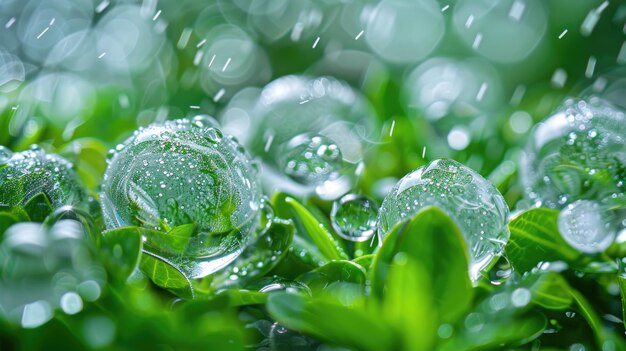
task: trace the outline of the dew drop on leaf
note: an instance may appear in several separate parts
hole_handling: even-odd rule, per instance
[[[339,236],[349,241],[360,242],[368,240],[375,234],[377,226],[378,206],[373,200],[365,196],[353,194],[348,194],[333,203],[330,215],[332,226]]]
[[[506,226],[509,209],[503,197],[494,186],[473,170],[453,160],[438,159],[410,173],[400,180],[383,201],[378,217],[378,234],[381,242],[390,230],[401,221],[409,220],[422,209],[432,206],[440,208],[455,221],[466,241],[468,247],[470,277],[475,281],[479,278],[480,270],[487,266],[495,256],[500,255],[510,235]]]
[[[144,245],[144,249],[163,257],[174,263],[180,263],[179,269],[194,278],[208,275],[232,262],[248,244],[258,222],[258,215],[261,198],[261,192],[256,180],[257,173],[249,157],[233,137],[222,134],[214,120],[207,116],[198,116],[191,120],[182,119],[152,124],[135,132],[114,154],[105,173],[101,196],[105,223],[108,229],[131,225],[167,232],[179,226],[190,224],[196,225],[192,233],[165,236],[166,240],[175,240],[175,252],[155,241]]]

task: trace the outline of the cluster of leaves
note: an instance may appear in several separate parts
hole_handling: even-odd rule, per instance
[[[156,242],[180,253],[195,230],[192,225],[177,227],[165,233],[137,227],[126,227],[99,233],[86,213],[76,216],[92,234],[101,261],[108,273],[108,283],[101,298],[77,315],[68,316],[59,312],[51,322],[34,330],[25,330],[6,321],[0,322],[0,345],[9,349],[41,349],[63,345],[64,349],[104,348],[125,349],[172,347],[179,349],[318,349],[337,347],[359,350],[459,350],[511,348],[528,349],[581,345],[590,349],[617,350],[626,349],[626,341],[618,335],[623,333],[618,291],[626,292],[626,279],[620,273],[619,260],[626,248],[616,244],[604,253],[596,256],[583,255],[566,244],[558,232],[556,222],[558,210],[533,209],[513,217],[508,226],[512,236],[505,250],[514,272],[509,279],[490,282],[490,270],[483,272],[484,278],[473,284],[468,277],[467,245],[454,222],[438,208],[429,208],[395,227],[380,245],[373,243],[348,243],[341,241],[331,229],[323,212],[314,202],[301,203],[286,194],[277,193],[272,200],[273,213],[252,246],[228,267],[202,280],[189,279],[175,264],[143,251],[144,246]],[[22,207],[0,209],[0,222],[4,229],[12,223],[22,221],[55,221],[61,214],[53,211],[45,194],[38,194]]]

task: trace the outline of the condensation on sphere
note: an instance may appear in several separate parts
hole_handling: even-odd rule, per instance
[[[603,100],[593,97],[586,100],[569,100],[552,115],[535,127],[526,146],[521,162],[520,173],[521,182],[525,189],[527,200],[533,205],[560,209],[578,200],[593,200],[605,204],[623,204],[626,176],[626,118],[625,113]]]
[[[596,202],[587,200],[578,200],[567,206],[560,212],[558,219],[558,227],[561,234],[565,241],[573,247],[578,250],[585,253],[595,253],[602,252],[610,246],[616,235],[616,231],[614,228],[614,219],[610,211]]]
[[[409,220],[422,209],[433,206],[442,209],[455,221],[466,241],[470,260],[469,275],[475,282],[478,278],[481,269],[487,266],[494,257],[500,255],[510,235],[506,226],[509,209],[503,197],[494,186],[473,170],[453,160],[439,159],[421,167],[402,178],[384,200],[379,213],[378,224],[378,234],[381,241],[395,225],[405,220]]]
[[[0,195],[0,206],[23,206],[34,196],[43,193],[49,198],[53,207],[57,208],[65,205],[78,206],[85,204],[87,197],[72,168],[72,164],[60,156],[47,153],[34,144],[30,149],[20,152],[13,153],[5,147],[0,147]]]
[[[184,251],[169,259],[175,263],[180,260],[180,268],[191,277],[200,277],[210,274],[234,260],[248,243],[257,222],[261,193],[256,181],[257,175],[256,169],[245,151],[234,138],[222,134],[213,119],[200,116],[191,120],[185,119],[155,123],[139,130],[116,149],[105,174],[101,197],[106,226],[110,229],[130,225],[141,226],[156,230],[167,231],[181,225],[194,223],[197,230]],[[165,249],[157,246],[144,248],[158,254]]]

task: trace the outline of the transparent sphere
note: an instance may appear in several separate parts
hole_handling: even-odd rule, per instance
[[[535,127],[526,146],[521,162],[520,178],[525,190],[527,205],[563,209],[559,219],[559,228],[562,235],[567,242],[582,252],[596,252],[601,251],[612,242],[616,231],[624,225],[626,202],[624,194],[626,187],[626,116],[624,111],[597,97],[591,97],[585,100],[569,100],[552,115]]]
[[[244,150],[232,137],[223,135],[211,117],[196,117],[191,120],[185,119],[155,123],[138,131],[117,148],[105,173],[101,197],[105,223],[108,229],[132,225],[168,232],[175,227],[193,223],[196,229],[183,252],[174,252],[156,242],[147,242],[144,248],[154,254],[163,256],[173,263],[178,263],[180,269],[192,277],[201,277],[212,273],[234,260],[247,244],[257,223],[261,193],[256,181],[257,173],[255,166]]]
[[[339,176],[343,160],[341,151],[336,143],[328,138],[318,135],[301,134],[293,138],[283,145],[283,150],[281,157],[278,161],[284,174],[297,181],[303,184],[317,184],[326,180],[335,179]]]
[[[616,231],[614,225],[614,219],[612,213],[596,202],[587,200],[577,200],[563,209],[560,213],[558,219],[558,227],[562,236],[567,243],[581,252],[588,253],[595,253],[602,252],[610,246],[616,235]]]
[[[306,76],[291,75],[280,78],[270,83],[260,91],[248,89],[234,97],[224,113],[222,121],[225,127],[248,146],[250,151],[261,158],[269,170],[263,174],[267,178],[276,172],[275,186],[282,188],[292,184],[295,189],[308,189],[343,174],[346,164],[354,164],[361,160],[376,131],[377,118],[372,107],[364,96],[344,82],[328,77],[311,78]],[[312,160],[314,164],[302,163],[302,159]],[[291,166],[301,163],[297,172]],[[296,163],[289,163],[288,156]]]
[[[548,19],[544,2],[536,0],[527,1],[513,0],[502,0],[498,1],[486,0],[459,0],[453,8],[453,25],[459,38],[469,47],[479,54],[493,61],[501,63],[514,63],[522,61],[535,51],[544,37],[548,27]]]
[[[444,19],[439,6],[437,2],[432,0],[383,0],[369,13],[363,15],[366,19],[365,39],[374,52],[386,60],[393,63],[413,63],[422,59],[433,51],[443,36],[445,29]]]
[[[410,173],[401,179],[383,201],[378,217],[378,234],[381,241],[394,226],[402,221],[410,219],[422,209],[433,206],[442,209],[455,221],[466,241],[470,260],[469,274],[473,281],[477,280],[481,269],[487,266],[494,257],[500,255],[510,235],[506,226],[509,209],[503,197],[494,186],[473,170],[453,160],[441,159],[432,162]]]
[[[33,196],[43,193],[50,199],[52,206],[56,208],[66,205],[78,206],[85,203],[87,197],[72,168],[72,164],[60,156],[53,154],[48,154],[34,144],[29,150],[13,153],[9,149],[0,146],[0,194],[0,206],[24,206]]]
[[[624,204],[624,195],[626,176],[626,117],[623,111],[616,108],[604,100],[592,97],[586,100],[569,100],[553,114],[535,127],[526,146],[521,162],[520,173],[521,182],[525,189],[527,200],[533,205],[560,209],[577,200],[592,200],[607,204]]]
[[[371,238],[375,233],[377,228],[378,206],[373,200],[365,196],[353,194],[348,194],[333,203],[330,215],[331,223],[338,235],[347,240],[357,242],[365,241]]]

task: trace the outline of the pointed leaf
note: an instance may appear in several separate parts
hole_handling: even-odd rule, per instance
[[[194,292],[191,283],[184,273],[166,260],[150,253],[144,251],[139,265],[142,272],[154,282],[159,287],[166,289],[183,298],[194,298]]]

